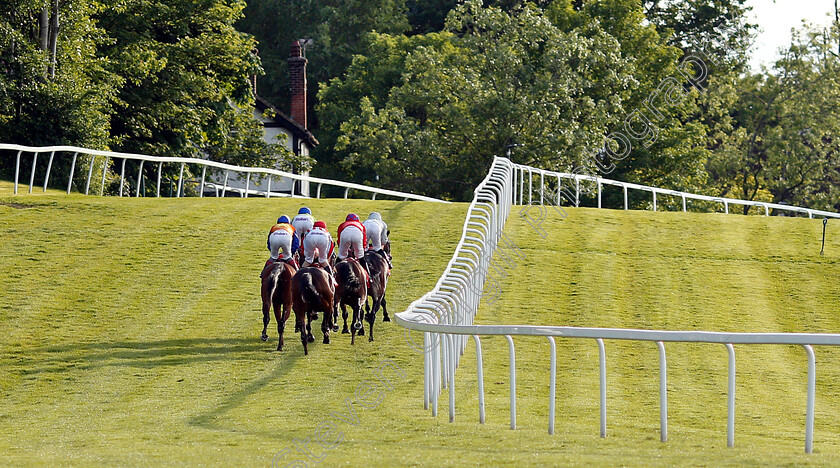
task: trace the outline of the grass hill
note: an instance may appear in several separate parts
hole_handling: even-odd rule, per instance
[[[488,421],[483,428],[476,419],[474,353],[468,345],[458,374],[456,423],[422,410],[422,358],[407,345],[401,327],[376,321],[377,342],[349,345],[349,335],[335,334],[331,345],[321,345],[319,332],[307,358],[289,327],[286,348],[278,354],[273,317],[269,343],[260,342],[259,271],[266,257],[265,233],[279,214],[295,212],[301,201],[270,199],[118,199],[55,194],[10,196],[9,184],[0,187],[0,321],[3,325],[0,347],[0,465],[270,465],[276,454],[281,467],[299,458],[312,464],[374,466],[515,465],[837,465],[840,461],[840,355],[832,349],[817,348],[817,406],[814,455],[804,456],[805,355],[796,347],[738,348],[738,394],[735,449],[725,448],[725,350],[710,346],[669,344],[670,442],[658,442],[657,353],[651,344],[608,342],[608,438],[597,437],[597,346],[589,341],[558,340],[557,435],[547,435],[547,342],[534,339],[517,340],[519,429],[507,429],[507,346],[503,339],[484,339]],[[506,231],[527,256],[503,282],[504,297],[479,311],[478,322],[753,331],[838,331],[840,236],[829,236],[825,257],[818,257],[820,224],[814,220],[694,214],[575,210],[565,219],[546,223],[547,240],[535,235],[524,221],[512,215]],[[396,268],[389,286],[389,310],[395,314],[434,285],[457,244],[467,205],[354,200],[312,200],[305,203],[334,230],[347,212],[380,211],[391,227]],[[388,358],[405,374],[405,378],[388,366],[376,372]],[[332,441],[328,448],[314,444],[315,439]],[[443,392],[440,411],[445,414],[447,395]]]

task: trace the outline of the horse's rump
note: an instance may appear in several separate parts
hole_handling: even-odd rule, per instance
[[[361,285],[361,281],[354,269],[350,261],[344,261],[336,264],[336,276],[343,279],[343,284],[352,289],[359,289]]]
[[[304,272],[301,278],[300,291],[306,301],[310,303],[315,304],[320,300],[320,296],[314,284],[313,278],[311,272]]]

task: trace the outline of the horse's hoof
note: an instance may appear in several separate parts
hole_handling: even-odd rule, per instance
[[[338,325],[333,325],[331,329],[332,332],[338,332],[339,328]]]
[[[374,340],[372,334],[369,338],[369,342],[373,342]]]
[[[344,327],[341,332],[343,334],[348,334],[350,333],[347,327]]]
[[[268,335],[266,334],[262,334],[261,336],[261,340],[264,342],[268,340]]]
[[[325,336],[323,340],[323,344],[330,344],[330,338],[326,336]]]
[[[390,322],[391,320],[389,316],[388,315],[384,315],[383,320],[383,322]]]
[[[358,336],[364,336],[365,332],[364,328],[360,328],[358,331]]]
[[[313,335],[309,335],[307,338],[307,340],[310,344],[311,343],[315,341],[314,338],[314,336]]]
[[[278,346],[277,351],[279,351],[277,352],[282,351],[282,346]]]

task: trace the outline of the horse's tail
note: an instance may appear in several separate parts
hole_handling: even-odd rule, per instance
[[[313,282],[313,278],[311,273],[307,273],[303,275],[301,283],[301,292],[304,298],[308,303],[312,304],[316,304],[320,302],[321,298]]]
[[[347,268],[347,275],[346,282],[350,289],[356,290],[360,288],[361,284],[360,280],[352,268],[348,263]]]
[[[266,289],[267,297],[271,300],[274,296],[276,289],[277,289],[280,277],[279,269],[276,265],[266,276],[264,280]]]

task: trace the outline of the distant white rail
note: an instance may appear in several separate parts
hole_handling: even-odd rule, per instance
[[[816,216],[840,218],[840,214],[791,206],[705,196],[580,175],[552,172],[515,164],[504,158],[495,158],[486,177],[477,188],[466,218],[460,241],[444,272],[433,289],[415,301],[404,311],[395,315],[397,323],[406,328],[407,337],[413,331],[422,332],[424,363],[424,406],[437,416],[439,394],[448,387],[450,422],[455,418],[455,373],[469,338],[473,338],[476,350],[479,421],[485,422],[483,361],[480,336],[505,335],[509,347],[510,395],[510,428],[516,429],[516,366],[514,336],[545,336],[551,347],[550,364],[548,432],[553,435],[555,426],[556,338],[595,339],[599,349],[600,405],[600,437],[606,437],[606,360],[604,340],[627,340],[655,342],[659,351],[660,367],[660,439],[667,441],[667,370],[665,342],[715,343],[725,345],[728,354],[727,417],[727,445],[734,446],[735,404],[735,345],[763,344],[800,345],[805,349],[808,361],[805,442],[805,452],[812,453],[813,442],[816,366],[813,345],[840,346],[840,334],[770,333],[727,333],[704,331],[671,331],[519,325],[474,325],[474,318],[481,299],[492,255],[502,238],[503,226],[513,204],[560,204],[564,199],[580,200],[580,182],[584,180],[596,183],[599,209],[602,184],[621,186],[625,189],[625,209],[627,209],[627,188],[653,192],[655,210],[657,193],[682,197],[685,212],[687,198],[724,203],[727,213],[729,204],[761,206],[769,216],[769,209],[786,210]],[[556,200],[546,200],[546,178],[557,178]],[[563,189],[562,179],[574,181],[575,190]],[[535,181],[539,184],[538,197],[534,197]]]
[[[56,153],[72,153],[71,167],[66,190],[70,193],[79,154],[92,156],[88,169],[84,194],[89,194],[92,180],[95,158],[100,156],[105,158],[100,184],[100,193],[104,193],[105,179],[108,159],[122,159],[119,196],[123,196],[123,183],[126,179],[125,168],[125,160],[140,160],[140,168],[136,177],[138,182],[135,196],[140,196],[140,188],[144,162],[158,163],[155,196],[160,197],[161,181],[164,163],[180,164],[180,173],[177,186],[176,196],[181,197],[184,192],[184,171],[186,164],[194,164],[202,166],[199,196],[203,196],[205,187],[214,189],[223,196],[227,191],[239,193],[246,198],[250,195],[270,197],[279,195],[271,190],[272,176],[317,184],[316,198],[320,198],[321,186],[326,185],[344,188],[344,198],[347,198],[350,189],[371,193],[374,200],[378,194],[411,200],[450,203],[443,200],[414,194],[366,186],[364,185],[291,173],[268,168],[260,168],[237,166],[196,158],[164,157],[96,150],[72,146],[58,146],[34,147],[11,144],[0,144],[0,150],[17,151],[14,190],[14,194],[18,193],[22,155],[32,153],[32,163],[29,181],[29,194],[33,190],[39,154],[50,153],[43,184],[43,191],[47,190],[53,163]],[[208,167],[226,171],[223,185],[206,182],[206,171]],[[228,173],[246,174],[246,187],[242,189],[227,186]],[[265,190],[251,189],[251,174],[269,176]]]
[[[621,187],[623,191],[623,210],[629,210],[629,203],[628,190],[637,190],[651,193],[653,211],[657,211],[658,205],[658,197],[665,196],[680,198],[682,211],[687,211],[687,200],[707,201],[721,204],[725,214],[729,213],[730,205],[736,205],[749,206],[763,209],[765,215],[770,215],[770,210],[775,210],[808,215],[809,219],[818,216],[834,218],[840,218],[840,213],[819,210],[782,204],[704,195],[649,186],[580,174],[564,173],[551,171],[520,165],[516,165],[519,177],[518,204],[536,204],[533,187],[535,178],[540,177],[540,187],[546,187],[547,179],[556,178],[559,189],[552,189],[552,194],[557,195],[576,205],[581,197],[581,182],[587,182],[595,185],[594,189],[597,200],[597,208],[602,208],[602,194],[604,185]],[[565,188],[561,182],[565,179],[574,183],[574,187]],[[546,193],[544,189],[536,192],[542,195]],[[557,201],[544,200],[548,202],[561,204]],[[524,187],[527,176],[528,188]]]

